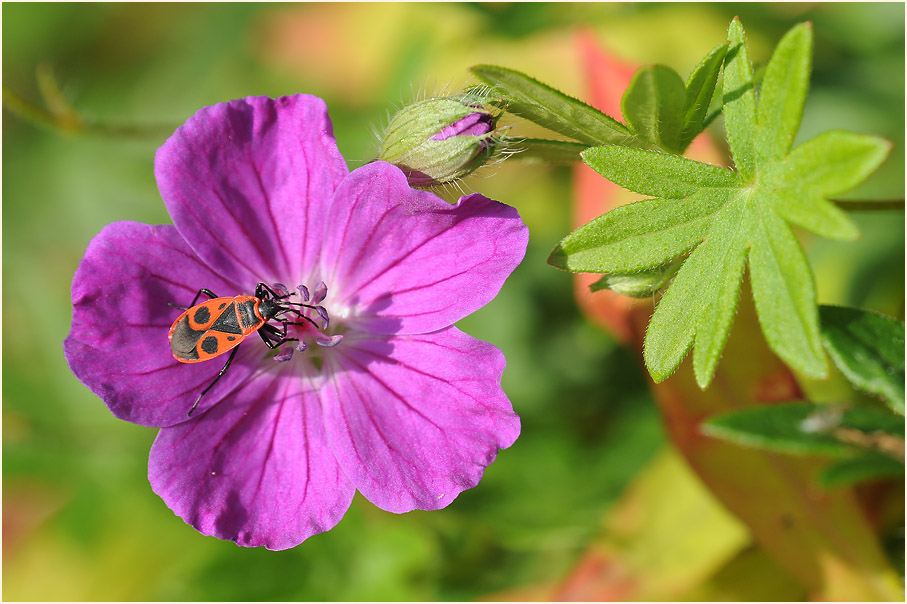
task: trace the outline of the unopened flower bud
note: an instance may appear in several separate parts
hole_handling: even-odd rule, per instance
[[[415,103],[400,110],[391,120],[385,132],[377,159],[397,165],[405,174],[411,186],[426,188],[446,183],[464,177],[482,165],[491,153],[495,144],[493,136],[497,118],[483,108],[478,100],[447,98],[432,99]]]
[[[666,285],[679,269],[682,263],[683,258],[677,258],[665,264],[651,269],[633,273],[611,273],[603,275],[601,279],[591,284],[589,289],[593,292],[608,289],[622,295],[634,298],[647,298],[652,296]]]

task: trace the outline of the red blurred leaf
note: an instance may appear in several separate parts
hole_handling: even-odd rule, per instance
[[[67,497],[60,490],[37,480],[19,480],[4,485],[5,492],[2,528],[4,549],[7,556],[15,557],[21,546],[25,544],[42,525],[65,505]]]
[[[588,550],[572,572],[556,590],[552,599],[558,601],[624,601],[631,599],[637,588],[637,581],[618,557],[594,546]]]

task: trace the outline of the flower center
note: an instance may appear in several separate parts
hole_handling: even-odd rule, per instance
[[[336,333],[332,335],[327,332],[331,323],[327,308],[321,303],[326,299],[328,289],[322,280],[311,292],[306,285],[297,285],[297,292],[290,293],[282,283],[274,284],[274,289],[282,298],[300,295],[302,302],[288,300],[279,302],[283,308],[280,319],[286,329],[286,340],[280,352],[272,358],[278,362],[285,362],[291,359],[295,351],[304,352],[313,341],[317,346],[328,348],[336,346],[343,338],[342,334]]]

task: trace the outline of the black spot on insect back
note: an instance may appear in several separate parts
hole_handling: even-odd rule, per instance
[[[205,353],[213,355],[217,352],[218,346],[218,341],[216,337],[212,336],[207,336],[209,337],[205,337],[201,343],[201,348]]]
[[[198,325],[205,325],[210,319],[210,313],[207,307],[201,305],[195,312],[193,318],[194,322]]]

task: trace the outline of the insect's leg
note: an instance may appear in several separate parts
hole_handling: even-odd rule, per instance
[[[224,375],[234,358],[238,349],[238,346],[233,349],[224,366],[219,373],[214,379],[201,393],[187,414],[187,417],[191,417],[192,413],[198,405],[201,399],[217,382],[222,375]]]
[[[279,334],[274,334],[269,331],[266,331],[264,327],[257,331],[262,340],[270,349],[274,349],[280,345],[274,342],[279,342],[280,338]]]
[[[197,293],[191,304],[189,306],[185,307],[177,305],[171,302],[167,302],[169,306],[183,310],[186,310],[191,307],[195,306],[199,298],[203,294],[207,295],[211,299],[219,297],[206,288],[201,288]]]
[[[269,324],[265,324],[258,332],[262,339],[269,348],[274,349],[285,343],[293,341],[299,341],[298,338],[287,338],[287,329],[285,323],[283,330],[281,330]]]
[[[211,299],[217,298],[218,296],[206,288],[201,288],[197,293],[195,297],[189,307],[195,306],[200,296],[204,294]]]
[[[299,342],[298,338],[287,337],[287,323],[284,321],[282,330],[277,328],[272,325],[268,324],[262,327],[258,333],[269,347],[269,348],[273,349],[277,348],[283,344],[290,342]]]

